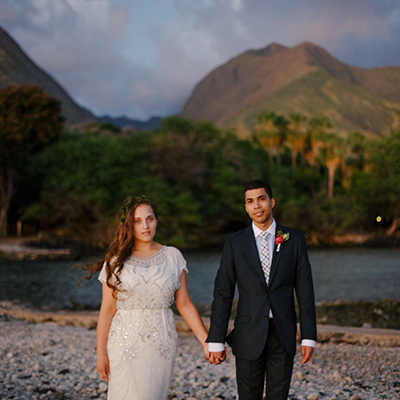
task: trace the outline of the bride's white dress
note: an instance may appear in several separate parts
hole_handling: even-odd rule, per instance
[[[187,271],[186,262],[179,250],[169,246],[164,246],[159,252],[148,258],[141,258],[133,255],[126,261],[119,277],[121,282],[120,288],[125,291],[118,292],[117,311],[112,321],[108,336],[107,349],[110,365],[110,378],[108,390],[108,400],[167,400],[176,354],[176,341],[177,335],[171,306],[174,300],[174,293],[180,286],[179,279],[183,270]],[[104,266],[98,279],[103,282],[106,280],[106,272]]]

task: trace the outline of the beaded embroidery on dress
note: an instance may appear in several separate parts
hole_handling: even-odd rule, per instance
[[[174,300],[174,293],[180,286],[179,278],[183,270],[187,271],[186,262],[180,251],[173,247],[164,246],[159,252],[148,258],[141,258],[133,255],[126,261],[119,277],[121,282],[120,288],[125,291],[118,292],[117,311],[111,323],[107,344],[107,352],[110,364],[110,379],[107,400],[167,400],[176,354],[176,343],[177,335],[171,306]],[[104,266],[98,279],[102,282],[106,281],[106,272]]]

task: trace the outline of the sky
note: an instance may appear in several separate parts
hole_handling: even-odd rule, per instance
[[[321,46],[341,61],[351,65],[367,68],[396,65],[400,65],[400,0],[15,0],[0,0],[0,24],[35,62],[60,83],[77,102],[97,115],[125,116],[144,120],[154,116],[165,116],[179,113],[197,83],[214,69],[246,50],[263,48],[274,42],[291,47],[307,41]]]

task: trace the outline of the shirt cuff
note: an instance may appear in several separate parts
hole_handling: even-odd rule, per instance
[[[225,345],[222,343],[215,343],[212,342],[208,343],[208,351],[211,352],[217,352],[224,351],[225,349]]]
[[[316,344],[316,341],[307,339],[303,339],[301,343],[301,346],[306,346],[315,348]]]

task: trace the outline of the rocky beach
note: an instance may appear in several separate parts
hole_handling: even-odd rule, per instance
[[[16,313],[3,305],[0,314],[0,398],[24,400],[59,400],[106,399],[107,383],[99,378],[95,369],[96,359],[95,351],[96,335],[93,325],[96,315],[64,315],[59,318],[46,316],[48,322],[43,322],[46,317],[39,318],[39,314],[20,313],[18,319],[11,317]],[[290,395],[290,400],[345,399],[357,400],[400,399],[400,331],[319,326],[319,340],[313,360],[305,366],[300,366],[300,354],[296,355]],[[230,352],[226,362],[218,366],[211,365],[205,361],[202,349],[193,334],[187,331],[183,322],[177,317],[178,339],[178,354],[168,399],[236,399],[236,390],[234,358]],[[85,328],[84,319],[89,321]]]
[[[107,399],[107,383],[99,378],[95,368],[96,362],[96,327],[98,312],[83,308],[56,310],[36,308],[18,301],[0,301],[0,400],[68,400]],[[317,303],[318,329],[318,343],[312,362],[300,367],[300,353],[296,357],[289,400],[347,399],[356,400],[400,399],[400,332],[399,327],[400,309],[398,300],[388,299],[375,302],[355,302],[341,301]],[[226,362],[218,366],[210,365],[204,358],[201,346],[180,317],[176,316],[178,335],[178,354],[168,399],[194,400],[209,399],[237,399],[234,358],[230,351]],[[67,259],[72,255],[59,249],[43,250],[25,247],[9,242],[0,247],[0,255],[29,264],[35,260]],[[207,327],[210,308],[209,304],[198,307]],[[33,281],[42,279],[34,275]]]

